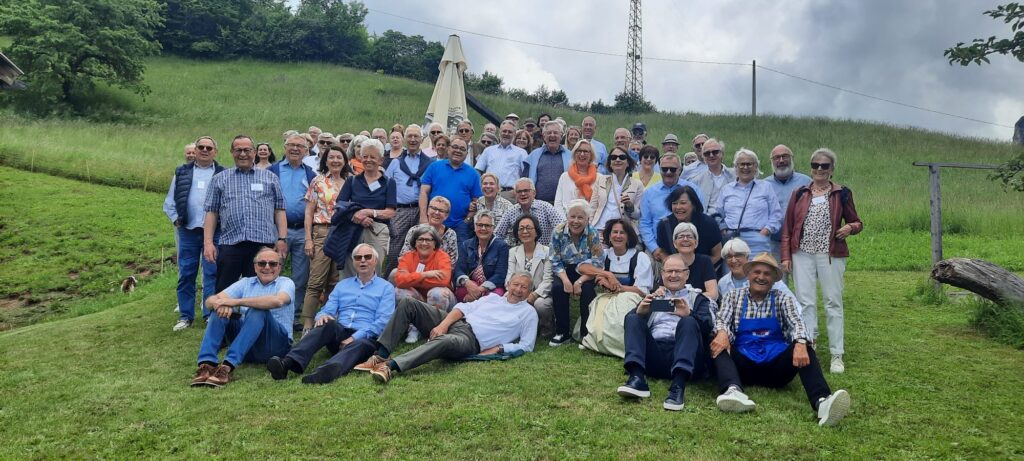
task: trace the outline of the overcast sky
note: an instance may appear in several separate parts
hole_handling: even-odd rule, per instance
[[[995,55],[987,66],[950,66],[941,54],[946,47],[978,37],[1009,36],[1009,26],[981,14],[998,2],[942,0],[842,1],[788,0],[784,2],[701,0],[690,1],[644,0],[642,15],[644,57],[746,63],[756,59],[759,65],[870,95],[1011,127],[1024,112],[1024,64],[1009,56]],[[451,28],[531,42],[625,55],[629,0],[517,1],[513,2],[366,0],[368,30],[379,34],[390,29],[444,43],[451,32],[460,35],[471,73],[490,71],[502,77],[507,86],[532,90],[541,85],[564,90],[572,102],[603,100],[609,103],[624,86],[625,58],[557,50],[458,32]],[[758,112],[869,120],[1007,141],[1014,130],[907,108],[819,86],[760,69],[757,74]],[[719,113],[749,113],[751,102],[751,67],[644,60],[643,66],[645,96],[661,110]],[[437,27],[413,22],[383,13],[392,13],[447,27]]]

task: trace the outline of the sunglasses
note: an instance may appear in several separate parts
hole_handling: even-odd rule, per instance
[[[655,154],[642,154],[641,153],[640,158],[650,158],[657,159],[658,156]]]
[[[676,173],[679,169],[680,168],[674,167],[662,167],[661,170],[664,173],[668,174],[672,174]]]
[[[707,157],[721,156],[723,152],[721,151],[723,150],[712,150],[703,153],[704,156]]]
[[[621,155],[611,155],[607,158],[612,161],[623,160],[623,161],[628,159],[628,155],[623,155],[619,154]]]
[[[812,162],[810,163],[812,171],[813,170],[827,170],[831,169],[831,163],[820,163]]]
[[[320,140],[319,139],[318,144],[323,145],[329,145],[334,144],[330,141],[326,140]]]
[[[482,140],[480,141],[482,145],[489,146],[493,144],[493,142],[489,140]]]
[[[350,143],[351,141],[351,139],[343,139],[339,140],[339,143]]]
[[[362,255],[353,255],[352,257],[353,261],[369,261],[374,256],[371,254],[364,254]]]
[[[264,268],[269,266],[271,268],[275,268],[279,266],[279,261],[270,261],[260,260],[262,261],[258,261],[254,264],[261,268]]]
[[[195,148],[200,151],[213,151],[215,148],[213,146],[203,145],[197,145]]]
[[[481,223],[477,223],[476,222],[475,227],[483,229],[491,228],[495,226],[492,224]]]
[[[460,133],[470,133],[473,131],[470,129],[458,129],[457,132]]]
[[[526,123],[525,128],[530,129],[532,129],[536,127],[536,125],[532,124],[527,124]]]

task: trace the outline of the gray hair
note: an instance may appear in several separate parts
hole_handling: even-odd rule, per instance
[[[452,205],[449,199],[443,196],[438,195],[429,200],[431,201],[430,202],[438,201],[446,205],[449,211],[448,212],[450,215]]]
[[[507,125],[505,124],[512,126],[513,130],[517,129],[517,124],[511,120],[509,119],[505,119],[507,120],[502,121],[499,127],[502,126]]]
[[[386,129],[382,128],[378,127],[379,128],[374,128],[371,132],[372,137],[376,137],[378,133],[383,134],[386,138],[387,134]]]
[[[198,145],[198,142],[205,139],[210,141],[213,145],[214,149],[218,149],[218,145],[216,141],[210,136],[200,136],[195,140],[193,144]]]
[[[528,281],[528,290],[532,290],[534,286],[533,281],[533,277],[531,273],[524,271],[518,271],[510,275],[507,279],[510,281],[515,278],[520,277],[525,277]]]
[[[678,236],[682,234],[687,233],[691,234],[698,243],[699,241],[699,234],[696,228],[692,223],[686,222],[679,222],[674,229],[672,235],[672,239],[675,240]]]
[[[441,237],[437,230],[428,224],[418,224],[411,229],[409,233],[410,237],[410,246],[415,247],[417,239],[418,239],[423,235],[428,233],[433,240],[435,250],[441,247],[442,243]]]
[[[726,242],[721,249],[721,257],[725,258],[731,255],[737,254],[741,254],[749,256],[752,251],[746,242],[739,238],[733,238]]]
[[[403,134],[407,136],[410,132],[410,131],[415,130],[419,132],[420,136],[424,135],[423,134],[423,131],[421,126],[416,124],[411,124],[406,127],[406,128]]]
[[[253,263],[255,264],[261,253],[268,252],[272,252],[276,257],[277,255],[277,260],[279,264],[283,263],[283,259],[279,253],[275,249],[268,246],[264,246],[259,248],[253,258]]]
[[[528,184],[531,190],[536,191],[535,185],[532,179],[524,177],[525,178],[520,178],[516,181],[516,185],[517,184],[521,182],[524,182]]]
[[[815,156],[820,155],[824,156],[828,158],[832,164],[832,169],[834,173],[836,167],[837,161],[837,157],[835,153],[831,150],[827,148],[823,147],[814,151],[810,157],[813,160]]]
[[[664,154],[659,157],[659,162],[658,160],[659,166],[666,159],[671,159],[680,160],[678,154],[669,152]]]
[[[359,250],[359,249],[365,247],[370,249],[374,259],[379,261],[380,258],[379,253],[373,246],[367,243],[359,243],[352,251],[351,257],[354,261],[355,255]]]
[[[589,201],[582,199],[574,199],[569,202],[566,206],[566,213],[568,216],[568,213],[575,209],[582,209],[587,216],[590,217],[590,210]]]
[[[489,210],[483,209],[478,211],[474,217],[474,221],[478,221],[482,218],[487,217],[491,219],[492,223],[495,223],[495,214]]]
[[[715,138],[709,138],[704,141],[702,145],[701,154],[707,149],[707,145],[712,143],[720,145],[720,150],[724,151],[726,148],[726,144],[722,141]]]
[[[733,161],[733,168],[735,168],[740,156],[745,155],[750,157],[754,160],[756,169],[757,176],[760,176],[762,173],[760,169],[761,164],[758,157],[756,153],[744,147],[742,147],[735,153]]]
[[[559,131],[560,134],[564,133],[564,130],[562,124],[557,121],[553,120],[551,120],[544,124],[543,131],[547,131],[548,127],[553,125],[558,127]]]
[[[328,139],[332,141],[332,142],[336,141],[332,133],[328,132],[322,132],[320,133],[322,134],[318,135],[318,139]]]

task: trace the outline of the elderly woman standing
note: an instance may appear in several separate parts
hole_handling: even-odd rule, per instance
[[[570,202],[577,199],[583,199],[589,203],[592,196],[593,186],[597,179],[597,168],[594,162],[594,153],[592,145],[589,140],[578,140],[572,150],[573,162],[564,173],[560,176],[553,204],[556,209],[568,211],[567,207]]]
[[[635,179],[630,176],[636,165],[635,160],[620,148],[613,148],[606,158],[605,167],[611,174],[599,176],[594,186],[594,191],[590,200],[590,204],[592,215],[591,224],[600,234],[604,230],[606,223],[614,219],[624,218],[630,221],[635,229],[640,215],[639,206],[644,189],[640,181]]]
[[[576,268],[579,264],[593,259],[603,251],[599,235],[593,227],[589,225],[589,204],[585,200],[577,199],[568,204],[567,220],[554,228],[552,240],[551,254],[553,277],[552,295],[556,322],[556,334],[549,343],[551,347],[556,347],[570,340],[572,336],[570,329],[570,296],[578,296],[580,300],[581,337],[586,336],[586,323],[589,312],[589,306],[596,295],[593,278],[578,272]]]
[[[542,231],[539,221],[533,215],[523,215],[514,222],[513,230],[517,244],[509,249],[506,282],[516,273],[523,272],[531,274],[533,281],[534,290],[528,295],[527,300],[535,309],[538,315],[538,338],[550,338],[554,333],[554,317],[552,307],[551,289],[552,285],[552,268],[549,247],[538,243]]]
[[[701,290],[707,298],[713,301],[718,299],[719,293],[716,273],[710,258],[705,255],[696,253],[699,241],[699,234],[695,226],[687,222],[681,222],[675,228],[673,234],[673,241],[675,249],[682,257],[689,270],[689,274],[687,282],[691,287]]]
[[[418,226],[409,231],[410,236],[415,243],[415,251],[411,251],[402,256],[399,260],[394,279],[396,300],[409,297],[422,301],[442,311],[447,311],[457,300],[449,287],[451,283],[453,267],[450,259],[446,253],[440,249],[441,239],[436,230],[427,226]]]
[[[782,210],[777,196],[769,183],[755,179],[760,173],[760,164],[756,153],[742,147],[735,153],[733,164],[737,180],[723,186],[716,202],[716,209],[723,219],[722,226],[724,236],[730,238],[741,237],[750,247],[754,255],[771,251],[770,236],[782,227]]]
[[[504,285],[507,273],[508,254],[509,248],[502,238],[494,238],[495,219],[493,213],[482,209],[476,215],[474,221],[475,237],[461,242],[459,260],[455,270],[456,297],[459,302],[472,302],[491,293],[504,295],[505,291]]]
[[[383,174],[381,167],[383,159],[383,145],[375,139],[364,139],[360,152],[362,157],[363,172],[344,182],[338,197],[338,201],[352,202],[362,206],[361,210],[357,211],[352,218],[352,222],[363,227],[359,243],[366,243],[372,246],[380,256],[381,264],[388,258],[388,247],[391,239],[388,222],[395,214],[397,204],[395,184]],[[341,278],[348,278],[355,274],[351,264],[347,264],[341,274]]]
[[[817,338],[817,286],[820,281],[825,308],[829,346],[832,356],[830,368],[832,373],[844,373],[844,323],[843,304],[844,276],[849,250],[846,241],[846,237],[859,233],[864,226],[857,213],[851,190],[831,181],[837,162],[837,155],[826,147],[815,151],[810,158],[812,184],[797,189],[790,198],[782,231],[781,249],[784,269],[792,272],[798,301],[802,307],[802,316],[812,342]]]
[[[324,254],[323,246],[329,232],[336,201],[349,175],[345,153],[339,146],[333,146],[321,158],[319,173],[311,182],[305,197],[306,204],[305,213],[305,253],[310,259],[309,276],[301,316],[303,324],[303,335],[313,327],[313,319],[319,308],[321,296],[329,295],[339,278],[337,268],[332,259]]]

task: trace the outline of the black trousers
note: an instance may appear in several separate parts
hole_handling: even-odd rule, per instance
[[[364,339],[355,340],[341,349],[340,343],[354,334],[355,330],[341,326],[335,321],[330,321],[311,330],[296,344],[286,356],[296,362],[305,371],[314,354],[324,347],[333,355],[316,369],[320,373],[325,373],[333,380],[350,372],[354,366],[368,359],[377,348],[374,340]]]
[[[571,335],[570,316],[570,295],[565,292],[561,277],[554,275],[551,293],[556,324],[556,334]],[[593,280],[583,283],[581,289],[580,302],[581,338],[585,337],[587,333],[586,323],[589,316],[589,306],[596,296],[595,290],[596,286]],[[567,276],[573,284],[581,276],[576,270],[576,265],[565,265],[565,271]]]
[[[812,409],[817,410],[819,399],[828,397],[831,393],[813,349],[806,347],[810,362],[806,367],[797,368],[792,365],[794,345],[791,344],[784,352],[768,363],[758,364],[752,361],[734,348],[731,353],[724,351],[713,360],[718,378],[720,392],[724,392],[731,385],[743,386],[745,384],[774,388],[786,387],[798,373]]]
[[[648,323],[649,317],[641,316],[634,310],[627,314],[624,321],[625,339],[625,353],[624,364],[628,370],[630,364],[636,364],[644,370],[645,375],[669,380],[673,372],[680,369],[688,381],[691,377],[703,378],[707,369],[706,350],[698,322],[692,316],[682,317],[676,325],[674,340],[657,340],[652,336]]]
[[[256,275],[253,260],[260,248],[267,246],[273,247],[272,244],[245,241],[232,245],[217,245],[217,269],[216,292],[220,293],[242,277],[251,277]]]

